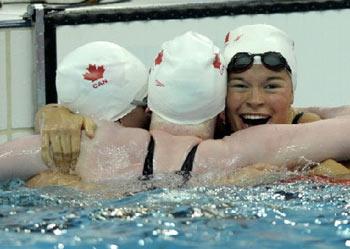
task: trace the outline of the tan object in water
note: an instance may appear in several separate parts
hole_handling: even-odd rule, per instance
[[[101,190],[102,188],[102,184],[101,186],[91,183],[86,183],[81,181],[81,177],[77,175],[71,174],[65,174],[49,170],[42,172],[26,181],[26,187],[39,188],[51,186],[61,186],[68,187],[85,191]]]
[[[80,179],[80,177],[76,175],[64,174],[60,173],[49,170],[41,173],[29,179],[25,184],[29,187],[35,187],[56,186],[76,186],[80,184],[81,177]]]
[[[242,187],[249,186],[254,186],[258,185],[271,183],[281,179],[285,175],[285,171],[283,171],[280,167],[265,163],[259,163],[242,168],[235,170],[233,173],[215,181],[215,184],[224,185],[234,185]]]
[[[341,164],[332,159],[329,159],[324,161],[317,166],[311,170],[310,169],[309,174],[314,175],[319,175],[331,177],[340,177],[349,176],[350,178],[350,170]]]

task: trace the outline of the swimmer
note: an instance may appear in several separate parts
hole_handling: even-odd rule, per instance
[[[284,32],[270,25],[260,24],[242,26],[226,34],[224,54],[227,65],[228,77],[228,83],[226,107],[226,116],[225,120],[228,124],[229,131],[230,133],[256,125],[265,124],[294,124],[320,120],[318,115],[311,113],[303,113],[292,107],[297,80],[296,59],[294,49],[294,41]]]
[[[225,45],[224,54],[227,65],[228,77],[228,84],[225,117],[223,117],[227,125],[227,130],[231,133],[257,125],[266,124],[298,124],[316,121],[321,119],[318,114],[307,112],[302,112],[292,107],[297,78],[296,63],[293,40],[284,32],[270,25],[260,24],[242,26],[228,33],[225,40]],[[350,175],[350,170],[335,161],[328,160],[324,163],[315,168],[319,174],[324,167],[328,170],[322,170],[329,175],[333,170],[335,176],[341,172],[345,175]],[[340,108],[338,111],[337,117],[344,113],[344,108]],[[319,114],[321,110],[316,109]]]
[[[199,184],[207,184],[226,175],[239,168],[259,162],[276,165],[282,168],[299,166],[301,156],[316,162],[332,157],[338,160],[349,159],[350,139],[348,140],[350,117],[321,121],[300,126],[286,125],[274,125],[255,127],[237,132],[221,140],[200,140],[213,136],[215,118],[224,109],[225,95],[221,93],[226,89],[226,71],[222,69],[222,59],[217,49],[208,38],[194,33],[187,33],[164,44],[156,59],[149,78],[149,104],[154,116],[151,124],[152,132],[135,128],[129,128],[107,121],[100,122],[93,141],[83,137],[81,152],[77,165],[70,173],[77,174],[73,185],[81,182],[86,183],[101,184],[110,182],[131,181],[142,175],[146,178],[167,173],[181,172],[185,177],[192,173],[193,178],[188,181]],[[40,140],[38,136],[19,139],[0,146],[0,155],[1,175],[3,180],[10,177],[29,177],[34,172],[24,173],[31,167],[45,167],[40,158]],[[30,183],[37,186],[49,178],[43,173],[44,177],[32,178]],[[180,75],[201,75],[189,81],[187,77],[176,77]],[[173,102],[176,98],[175,94],[181,97],[181,101]],[[174,136],[181,133],[188,136]],[[177,129],[169,129],[173,124]],[[172,136],[167,131],[175,132]]]
[[[66,174],[75,164],[80,150],[80,128],[84,127],[88,137],[93,136],[96,128],[92,119],[103,119],[123,125],[134,127],[142,127],[149,124],[149,115],[145,114],[145,106],[144,99],[147,94],[147,85],[148,71],[141,61],[125,49],[114,43],[99,41],[86,44],[74,50],[65,57],[59,65],[56,75],[56,87],[58,91],[58,98],[61,105],[48,105],[37,113],[36,118],[37,127],[41,127],[46,131],[41,135],[42,145],[42,159],[49,168],[58,167]],[[40,163],[31,168],[24,162],[24,170],[12,168],[9,172],[14,176],[18,175],[24,179],[48,168]],[[52,130],[60,124],[64,126],[61,136],[57,136]],[[50,148],[60,148],[62,152],[49,153]],[[73,129],[79,130],[78,133],[66,132]],[[104,82],[103,86],[95,87],[99,82]],[[103,94],[104,98],[95,98]],[[59,112],[51,111],[57,109],[61,110]],[[5,174],[1,179],[8,178]],[[41,121],[45,119],[45,124]]]
[[[152,112],[151,130],[159,130],[171,132],[174,136],[167,136],[165,132],[153,131],[154,150],[153,154],[156,161],[160,161],[162,165],[167,165],[166,171],[174,171],[190,151],[194,145],[198,144],[201,140],[213,137],[217,115],[224,110],[226,91],[226,73],[219,50],[208,38],[195,33],[189,32],[177,38],[173,41],[166,42],[156,58],[149,79],[149,108]],[[77,168],[78,174],[82,177],[83,181],[90,182],[96,179],[107,181],[114,174],[106,174],[104,170],[90,170],[99,163],[89,160],[82,164],[86,155],[82,152]],[[166,141],[170,140],[177,141],[176,149],[172,148],[171,156],[166,153],[160,154],[160,150],[166,152],[169,147]],[[124,138],[127,133],[111,132],[115,141],[126,142]],[[122,164],[127,164],[131,162],[115,152],[113,159]],[[112,165],[110,171],[118,172],[118,168],[112,162],[106,163],[104,160],[104,164]],[[87,110],[83,102],[79,102],[80,110]],[[65,92],[59,91],[60,99],[65,98]],[[181,138],[174,135],[196,136]],[[132,174],[140,174],[136,169]],[[151,143],[149,139],[142,144]],[[118,157],[125,159],[122,163]],[[141,134],[138,138],[146,138]],[[96,131],[101,132],[102,126]],[[141,156],[144,149],[140,149]],[[37,182],[34,178],[31,182]],[[57,84],[61,84],[60,79]],[[99,151],[98,147],[94,151]],[[188,78],[192,79],[189,83]],[[169,123],[169,119],[173,121]]]
[[[93,138],[96,127],[94,119],[103,119],[116,122],[128,127],[148,128],[149,122],[149,115],[145,113],[146,102],[144,101],[147,94],[147,83],[148,71],[141,61],[128,51],[115,43],[98,41],[89,43],[74,50],[65,57],[58,67],[56,74],[56,88],[60,105],[54,104],[47,105],[36,114],[36,129],[41,131],[42,139],[42,159],[49,166],[55,165],[59,167],[75,165],[80,152],[80,130],[84,129],[87,137]],[[60,130],[60,134],[57,134],[56,130]],[[104,96],[99,99],[95,96]]]

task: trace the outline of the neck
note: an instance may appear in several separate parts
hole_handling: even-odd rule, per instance
[[[164,131],[173,135],[184,136],[196,136],[204,140],[206,139],[210,139],[214,137],[214,133],[216,118],[213,118],[198,124],[175,124],[166,120],[165,120],[156,114],[154,112],[151,119],[150,130],[160,130]]]

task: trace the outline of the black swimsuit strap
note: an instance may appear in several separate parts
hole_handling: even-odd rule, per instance
[[[142,175],[143,176],[138,179],[143,180],[148,180],[153,174],[153,159],[154,155],[155,143],[153,138],[152,135],[148,146],[148,151],[145,159],[144,164]],[[192,171],[194,158],[198,147],[197,143],[191,150],[187,156],[182,166],[180,171],[177,172],[178,174],[183,175],[187,181],[190,177],[190,172]]]
[[[185,173],[188,173],[192,171],[194,158],[198,147],[198,144],[194,146],[189,153],[186,158],[181,168],[181,171]]]
[[[183,187],[186,183],[191,177],[191,172],[193,168],[193,163],[196,151],[197,151],[198,145],[197,143],[191,150],[187,156],[181,168],[181,170],[176,172],[176,174],[181,175],[182,175],[184,180],[182,184],[178,187]]]
[[[301,112],[296,115],[295,116],[292,121],[292,124],[298,124],[300,119],[304,114],[305,113]]]
[[[148,152],[145,159],[144,164],[142,175],[147,177],[152,175],[153,173],[153,160],[155,144],[153,137],[151,135],[150,141],[148,147]]]

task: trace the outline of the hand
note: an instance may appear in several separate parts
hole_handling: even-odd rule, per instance
[[[350,174],[350,170],[342,164],[337,162],[336,161],[332,159],[329,159],[322,162],[311,170],[309,172],[310,175],[318,175],[332,177],[339,177],[344,176],[342,175],[349,176]]]
[[[96,125],[92,119],[84,116],[72,113],[69,109],[59,105],[47,105],[40,109],[36,115],[36,129],[41,131],[41,153],[42,159],[48,167],[52,168],[57,167],[60,172],[64,173],[68,173],[72,170],[74,170],[80,152],[81,130],[85,130],[85,133],[88,137],[93,138],[95,133]]]

